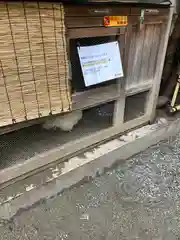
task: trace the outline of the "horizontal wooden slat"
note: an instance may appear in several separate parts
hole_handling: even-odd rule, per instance
[[[169,9],[167,8],[160,8],[162,9],[158,8],[157,9],[155,8],[148,8],[146,9],[145,10],[145,15],[154,15],[152,16],[157,15],[167,15],[169,11]],[[131,8],[130,15],[140,15],[141,13],[141,8],[138,8],[134,7],[136,8]]]
[[[117,15],[126,14],[124,15],[129,15],[130,11],[130,8],[121,7],[113,6],[106,6],[108,5],[100,6],[92,6],[88,5],[84,6],[79,6],[75,7],[74,5],[66,5],[64,6],[65,10],[65,16],[74,16],[72,17],[79,16],[84,16],[88,17],[93,16],[100,16],[111,15],[109,16]]]
[[[118,89],[116,84],[111,84],[113,85],[98,88],[83,92],[79,93],[73,94],[72,98],[73,104],[73,110],[81,109],[85,109],[96,106],[100,104],[108,102],[116,99],[119,98],[119,94]],[[142,83],[140,83],[135,86],[131,86],[125,89],[125,94],[126,96],[130,96],[135,94],[147,91],[151,89],[152,85],[152,80],[149,80],[149,81]]]
[[[79,16],[81,17],[66,17],[65,20],[66,27],[69,28],[86,27],[97,27],[104,26],[104,17],[100,16],[102,17],[85,17]]]
[[[84,17],[80,16],[78,17],[66,17],[65,22],[67,28],[78,28],[95,27],[104,27],[104,18],[103,16],[97,17]],[[154,23],[152,24],[158,23],[162,23],[166,21],[168,17],[166,16],[145,16],[145,20],[144,18],[145,24]],[[129,16],[128,19],[128,24],[132,25],[135,24],[139,23],[139,17],[137,16]],[[107,28],[110,29],[110,28],[111,27]],[[122,27],[121,29],[123,29]],[[112,27],[111,28],[112,30]]]
[[[134,86],[129,86],[131,87],[126,88],[125,94],[126,96],[130,96],[140,93],[145,92],[151,89],[153,84],[153,80],[150,80],[146,82],[143,82]]]
[[[79,38],[94,37],[109,36],[114,35],[125,34],[125,33],[124,29],[116,28],[116,27],[114,28],[98,27],[96,28],[81,28],[69,29],[67,34],[68,36],[68,38],[73,39]]]
[[[113,85],[97,88],[87,91],[79,93],[73,94],[72,98],[73,104],[73,110],[78,109],[84,109],[98,105],[109,101],[114,100],[118,98],[118,92],[117,85],[115,84],[111,84]]]

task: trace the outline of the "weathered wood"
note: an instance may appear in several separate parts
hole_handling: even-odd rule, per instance
[[[165,58],[168,43],[169,35],[170,33],[172,20],[174,9],[175,8],[171,7],[169,13],[169,19],[167,24],[162,25],[161,42],[160,46],[159,47],[159,51],[157,57],[157,65],[155,74],[154,79],[153,86],[151,90],[149,95],[148,102],[146,109],[146,113],[147,111],[150,115],[150,119],[151,123],[153,121],[155,116],[156,108],[158,97],[161,79],[163,69]]]
[[[166,8],[149,8],[145,9],[145,16],[149,15],[151,16],[153,16],[160,15],[158,16],[163,15],[168,15],[169,10]],[[137,8],[139,7],[135,8],[136,7],[132,8],[131,9],[130,14],[133,15],[140,15],[141,13],[142,8]]]
[[[145,28],[141,31],[139,31],[139,28],[136,28],[135,31],[135,36],[133,40],[134,42],[134,47],[133,52],[129,52],[129,59],[132,58],[133,58],[133,62],[132,60],[130,67],[129,65],[129,71],[131,71],[130,78],[129,76],[128,82],[131,86],[132,83],[133,85],[138,84],[139,80],[141,66],[142,54],[143,54],[142,50],[144,42],[145,32]]]
[[[119,95],[119,96],[115,103],[113,118],[113,125],[123,124],[124,120],[124,116],[125,102],[125,76],[117,80],[117,88]],[[120,53],[122,62],[123,69],[124,69],[125,57],[125,51],[126,41],[128,29],[126,27],[126,31],[125,35],[119,35],[118,40],[120,49]]]
[[[152,78],[152,76],[148,76],[148,72],[150,59],[152,57],[151,55],[151,51],[153,51],[154,45],[152,45],[152,41],[153,41],[152,37],[153,35],[154,25],[146,25],[145,31],[144,40],[142,43],[142,51],[141,58],[140,73],[138,77],[140,82],[147,81],[147,79]]]
[[[106,15],[111,16],[120,15],[124,14],[129,15],[130,11],[130,8],[122,7],[104,5],[103,3],[103,6],[99,6],[85,5],[86,6],[80,5],[78,6],[78,10],[77,12],[77,8],[72,5],[65,5],[65,13],[66,17],[71,16],[71,17],[82,16],[86,17],[99,16],[104,16]]]
[[[157,64],[157,57],[159,49],[160,42],[161,38],[161,31],[162,25],[154,25],[154,28],[152,34],[152,43],[151,47],[150,56],[148,64],[148,72],[147,74],[148,78],[154,78],[156,68]]]
[[[71,38],[73,39],[77,38],[94,37],[108,36],[115,35],[124,34],[124,31],[121,31],[123,30],[117,27],[111,28],[104,28],[99,27],[95,28],[85,28],[69,29],[67,34],[69,39]]]
[[[84,109],[96,106],[97,105],[99,105],[103,103],[117,99],[119,95],[116,84],[113,84],[108,86],[97,88],[83,92],[79,93],[73,94],[72,98],[73,104],[73,110],[80,109]]]
[[[127,72],[126,79],[126,85],[129,86],[133,85],[139,82],[142,82],[151,80],[154,76],[156,64],[156,60],[158,49],[160,42],[160,34],[161,24],[149,24],[145,25],[144,29],[140,31],[137,27],[133,27],[130,39],[131,39],[128,56]]]
[[[113,84],[111,85],[97,88],[83,92],[79,93],[73,94],[72,98],[73,104],[72,108],[73,110],[82,109],[88,109],[88,108],[96,106],[103,103],[109,102],[113,100],[117,100],[120,96],[120,93],[117,87],[117,84]],[[150,80],[137,85],[136,85],[128,87],[125,88],[125,94],[126,96],[130,96],[135,94],[150,90],[150,89],[152,86],[152,80]],[[120,79],[120,83],[122,83],[123,79]]]
[[[148,91],[152,88],[153,83],[153,79],[150,80],[145,82],[138,83],[140,84],[136,85],[132,86],[134,85],[132,85],[127,88],[126,89],[125,91],[126,97],[129,96],[130,96],[140,93]]]
[[[104,16],[88,17],[79,16],[77,17],[66,17],[65,19],[65,23],[67,28],[76,28],[99,27],[104,27]],[[144,24],[160,24],[167,20],[167,16],[146,16],[144,20]],[[139,23],[139,16],[128,16],[128,25],[134,25]]]

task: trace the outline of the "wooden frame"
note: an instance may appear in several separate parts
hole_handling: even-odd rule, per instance
[[[57,161],[63,161],[67,158],[73,155],[77,154],[77,152],[82,151],[91,146],[107,140],[113,138],[119,134],[123,132],[147,123],[153,120],[155,114],[155,110],[158,96],[165,55],[168,42],[169,36],[173,13],[173,8],[170,8],[168,16],[168,20],[165,26],[163,39],[161,43],[157,57],[157,66],[159,66],[156,70],[154,78],[147,82],[143,82],[138,85],[125,86],[125,79],[121,82],[119,82],[118,88],[112,84],[109,88],[104,86],[102,93],[102,89],[97,89],[86,92],[87,93],[73,95],[73,109],[84,109],[92,107],[109,101],[116,100],[115,116],[114,121],[114,126],[98,132],[91,135],[68,143],[58,148],[34,157],[18,165],[10,167],[1,171],[0,172],[0,184],[4,184],[6,182],[10,182],[14,179],[18,179],[21,175],[21,178],[31,174],[38,169],[39,171],[49,164],[51,164]],[[125,100],[126,96],[130,96],[140,92],[149,91],[149,97],[147,103],[145,115],[124,123],[123,121],[124,115],[124,110]],[[109,31],[115,34],[120,30],[114,29],[103,29],[103,35]],[[69,37],[78,36],[80,30],[70,31]],[[90,34],[90,30],[87,30],[81,35],[86,36]],[[130,27],[127,32],[127,36],[132,33]],[[97,35],[97,29],[95,32]],[[73,15],[71,11],[71,16]],[[128,40],[128,37],[125,38]],[[121,30],[119,33],[121,34]]]

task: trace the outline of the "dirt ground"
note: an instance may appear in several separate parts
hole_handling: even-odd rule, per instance
[[[37,240],[63,240],[67,239],[78,240],[108,239],[115,240],[176,240],[180,239],[180,133],[178,135],[150,148],[125,162],[101,176],[89,182],[65,191],[57,196],[33,207],[26,211],[22,212],[11,221],[4,226],[0,226],[0,239],[4,240],[8,239]]]

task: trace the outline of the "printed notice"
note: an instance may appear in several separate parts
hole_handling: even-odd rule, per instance
[[[85,86],[91,86],[97,84],[117,78],[123,77],[123,71],[120,53],[119,45],[117,41],[113,42],[107,43],[97,45],[77,47],[82,71],[85,83]]]

